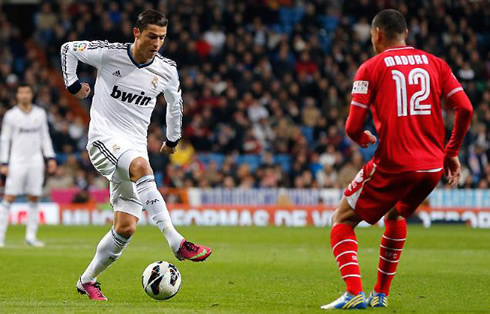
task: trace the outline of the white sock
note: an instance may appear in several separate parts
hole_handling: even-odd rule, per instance
[[[8,226],[9,218],[9,212],[11,204],[12,203],[8,202],[4,199],[0,204],[0,244],[4,243],[5,241],[5,237]]]
[[[96,280],[97,276],[107,269],[111,264],[117,260],[122,253],[123,250],[129,242],[131,240],[125,238],[117,233],[112,226],[110,231],[102,238],[97,247],[96,253],[93,259],[81,277],[81,282],[83,283],[92,282]]]
[[[174,228],[165,202],[161,194],[158,190],[153,175],[149,175],[142,177],[136,181],[136,187],[138,194],[140,200],[150,216],[165,236],[171,249],[175,252],[177,252],[184,237]]]
[[[36,240],[36,236],[39,223],[39,213],[38,202],[29,202],[29,206],[26,225],[26,235],[25,239],[28,241],[34,241]]]

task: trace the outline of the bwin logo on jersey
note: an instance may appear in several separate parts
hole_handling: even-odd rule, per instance
[[[134,102],[137,105],[143,106],[147,106],[149,102],[150,102],[152,98],[147,96],[145,98],[145,94],[142,90],[140,95],[135,94],[119,90],[119,86],[115,85],[110,96],[114,98],[115,99],[119,99],[124,102],[131,104]]]
[[[39,128],[26,128],[20,127],[19,129],[19,133],[35,133],[39,131],[41,129]]]

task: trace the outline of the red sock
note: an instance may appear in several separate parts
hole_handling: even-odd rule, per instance
[[[357,252],[358,246],[355,233],[352,227],[346,224],[336,224],[331,231],[331,243],[332,251],[335,257],[343,279],[347,286],[347,291],[355,295],[362,291],[362,285],[359,266],[357,256]]]
[[[381,243],[377,282],[374,289],[377,293],[383,293],[388,295],[391,282],[394,277],[396,270],[402,251],[405,242],[407,231],[406,220],[401,220],[391,221],[385,220],[385,231]]]

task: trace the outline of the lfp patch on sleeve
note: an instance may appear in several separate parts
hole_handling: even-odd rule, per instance
[[[82,43],[75,43],[74,48],[75,51],[79,52],[84,51],[87,47],[87,43],[80,42]]]
[[[355,81],[353,85],[352,94],[367,94],[368,92],[368,86],[369,82],[367,81]]]

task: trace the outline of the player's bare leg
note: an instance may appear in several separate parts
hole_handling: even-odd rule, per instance
[[[119,211],[115,211],[114,216],[114,223],[111,229],[102,239],[98,244],[96,253],[93,259],[77,283],[77,290],[82,294],[87,294],[90,299],[104,301],[108,299],[103,294],[101,290],[100,285],[96,280],[98,275],[99,275],[118,259],[122,252],[129,242],[131,237],[135,232],[138,218],[132,215]]]
[[[158,190],[155,182],[153,172],[147,160],[141,157],[138,157],[130,162],[129,172],[131,181],[135,183],[138,196],[143,205],[146,209],[149,215],[165,236],[169,245],[177,258],[181,260],[204,261],[212,252],[210,248],[205,246],[197,245],[185,240],[183,236],[174,228],[165,202],[161,194]]]
[[[0,204],[0,247],[4,247],[5,243],[5,239],[6,233],[8,226],[9,220],[9,216],[11,204],[12,204],[16,197],[17,196],[11,195],[5,195],[2,202]]]
[[[354,229],[362,220],[349,205],[345,197],[341,201],[332,218],[331,247],[343,279],[346,284],[346,292],[339,298],[331,303],[320,307],[323,309],[357,309],[366,307],[364,292],[362,290],[362,284],[358,259],[357,254],[358,245]]]
[[[388,302],[389,288],[396,272],[396,269],[399,262],[402,251],[406,238],[407,231],[406,222],[404,218],[400,216],[396,208],[392,208],[385,216],[385,231],[381,239],[377,282],[373,290],[370,294],[366,302],[368,306],[375,307],[388,307]]]
[[[29,206],[26,224],[26,229],[25,242],[29,245],[35,247],[43,247],[45,246],[44,242],[37,240],[37,232],[39,224],[39,206],[38,208],[39,200],[38,196],[29,195],[28,198],[29,202]]]

